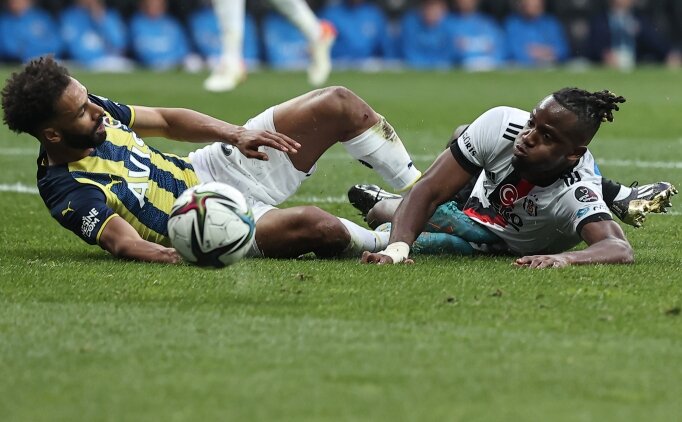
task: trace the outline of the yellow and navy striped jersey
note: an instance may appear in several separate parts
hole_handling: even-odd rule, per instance
[[[89,100],[103,107],[106,113],[104,120],[106,140],[87,157],[67,164],[48,166],[46,154],[42,149],[38,161],[38,186],[40,194],[52,215],[60,224],[91,244],[96,244],[106,223],[114,216],[120,216],[133,226],[143,239],[168,246],[167,229],[168,216],[174,201],[184,190],[198,183],[198,179],[188,158],[160,152],[144,143],[131,128],[136,117],[132,107],[89,94]]]

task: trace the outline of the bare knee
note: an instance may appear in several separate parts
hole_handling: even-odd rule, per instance
[[[352,136],[355,136],[378,122],[379,118],[378,114],[361,98],[348,88],[341,86],[333,86],[322,89],[320,94],[323,98],[322,102],[327,112],[335,119],[343,125]]]
[[[320,241],[329,241],[345,236],[339,236],[347,232],[339,219],[333,215],[315,206],[303,206],[301,212],[302,218],[302,222],[309,230],[310,236]]]

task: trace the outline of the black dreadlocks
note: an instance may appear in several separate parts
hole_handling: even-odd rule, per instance
[[[613,111],[619,111],[618,103],[623,103],[627,100],[623,96],[618,96],[606,90],[595,92],[589,92],[585,90],[577,88],[564,88],[553,93],[553,96],[560,105],[577,115],[579,123],[583,125],[594,133],[598,130],[602,122],[613,122]]]

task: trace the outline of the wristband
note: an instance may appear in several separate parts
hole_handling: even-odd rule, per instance
[[[395,265],[396,264],[402,262],[407,259],[409,254],[410,248],[408,244],[404,242],[396,242],[389,244],[383,251],[377,252],[390,257]]]

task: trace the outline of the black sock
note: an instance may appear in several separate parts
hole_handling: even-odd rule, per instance
[[[602,177],[602,191],[604,200],[608,207],[612,206],[614,200],[620,191],[622,185],[618,183],[606,178]]]

